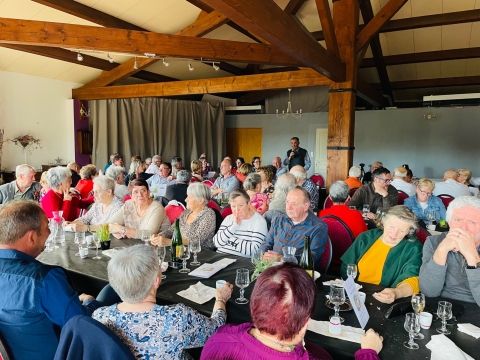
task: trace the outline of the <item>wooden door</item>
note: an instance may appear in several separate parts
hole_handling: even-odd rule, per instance
[[[250,162],[254,156],[262,156],[262,128],[226,128],[226,142],[227,154],[234,159],[239,156],[244,158],[246,162]]]

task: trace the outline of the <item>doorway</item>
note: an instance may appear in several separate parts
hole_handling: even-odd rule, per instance
[[[243,157],[249,164],[254,156],[262,156],[262,128],[226,128],[226,146],[227,154],[232,157],[235,162],[235,157]]]

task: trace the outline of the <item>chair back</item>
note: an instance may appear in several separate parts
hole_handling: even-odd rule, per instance
[[[213,186],[213,182],[210,180],[205,180],[204,179],[203,184],[210,188],[211,187]]]
[[[86,315],[78,315],[70,319],[63,327],[61,333],[58,347],[53,360],[87,360],[91,359],[104,360],[133,360],[134,356],[126,345],[110,330],[106,326]]]
[[[451,203],[450,202],[454,200],[454,197],[448,194],[441,194],[437,196],[442,200],[442,201],[446,209],[447,208],[449,207],[447,206]]]
[[[409,197],[408,194],[401,190],[398,190],[397,205],[403,205],[406,198],[407,199]]]
[[[327,224],[328,230],[328,234],[332,244],[332,262],[330,270],[330,273],[339,273],[340,271],[341,260],[340,259],[344,253],[352,244],[354,240],[354,236],[349,228],[345,223],[345,222],[338,217],[333,215],[327,215],[320,218]]]
[[[323,209],[327,209],[332,207],[334,203],[333,202],[333,201],[330,196],[327,196],[325,200],[323,205]]]
[[[4,341],[1,337],[0,340],[0,360],[9,360],[11,359],[7,351],[7,345],[6,347]]]
[[[185,210],[185,206],[181,203],[175,200],[171,200],[167,205],[165,209],[166,214],[171,224],[173,224],[181,215]]]
[[[427,237],[431,235],[425,228],[419,226],[417,229],[415,234],[418,240],[423,244],[424,244],[427,238]]]
[[[310,177],[310,179],[317,187],[321,188],[325,187],[325,180],[323,176],[317,173],[316,173]]]
[[[352,198],[354,194],[358,189],[359,188],[352,188],[349,190],[349,194],[350,198]]]
[[[332,243],[329,237],[326,244],[325,245],[324,251],[320,258],[319,269],[320,272],[324,274],[327,273],[328,270],[330,266],[332,259]]]
[[[221,212],[222,217],[225,218],[229,215],[232,214],[232,210],[230,206],[231,205],[229,205],[225,207]]]

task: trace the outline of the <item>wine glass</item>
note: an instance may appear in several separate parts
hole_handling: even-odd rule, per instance
[[[199,239],[195,239],[197,240],[190,240],[190,249],[193,254],[193,261],[191,262],[190,263],[191,266],[197,266],[201,264],[197,259],[197,256],[198,254],[201,250],[201,243]]]
[[[241,268],[236,270],[236,275],[235,282],[236,286],[240,288],[240,294],[239,298],[235,299],[236,304],[246,304],[250,301],[244,297],[244,289],[249,286],[250,282],[250,279],[249,270],[245,268]]]
[[[256,266],[257,263],[262,260],[263,256],[263,253],[261,249],[259,247],[257,250],[253,252],[251,256],[251,260],[252,264]]]
[[[338,317],[339,318],[341,323],[345,322],[344,321],[344,317],[343,319],[339,314],[340,305],[342,305],[346,300],[345,290],[344,288],[339,286],[331,285],[330,287],[329,300],[334,306],[334,310],[335,312],[333,316],[330,316],[330,318],[334,317]]]
[[[412,296],[411,301],[412,307],[416,316],[419,320],[420,313],[424,310],[425,306],[425,295],[421,293],[417,293]],[[414,336],[415,339],[420,339],[420,340],[424,339],[424,335],[419,332],[420,328],[418,330]]]
[[[96,252],[95,257],[92,258],[96,260],[103,258],[100,256],[99,256],[98,252],[100,245],[100,240],[99,236],[95,233],[93,233],[92,236],[92,238],[96,247]]]
[[[441,328],[436,328],[437,332],[443,334],[447,335],[451,333],[446,327],[447,320],[448,320],[452,318],[452,305],[450,302],[444,301],[439,301],[438,304],[437,313],[438,317],[442,319],[442,324]]]
[[[85,232],[75,232],[74,239],[74,243],[78,245],[79,250],[76,254],[75,252],[75,256],[80,256],[80,251],[81,245],[85,240]]]
[[[370,205],[368,204],[363,204],[362,213],[363,218],[366,219],[367,219],[367,215],[370,211]]]
[[[357,265],[355,264],[348,264],[346,270],[347,276],[353,278],[353,280],[355,280],[357,275]]]
[[[151,235],[152,235],[150,230],[141,230],[141,234],[140,234],[142,242],[143,240],[145,244],[147,247],[149,244]]]
[[[407,343],[406,340],[403,344],[406,348],[414,350],[419,349],[419,345],[418,344],[414,342],[414,339],[415,333],[420,330],[416,330],[420,328],[419,320],[415,313],[407,313],[405,319],[404,327],[407,332],[408,332],[409,336],[409,340]]]
[[[178,251],[181,253],[176,255],[181,259],[182,259],[182,267],[179,271],[179,273],[189,273],[190,271],[191,270],[187,268],[186,265],[187,260],[190,258],[190,245],[188,245],[184,244],[180,246],[180,250],[178,246],[177,248],[177,252]]]
[[[161,270],[166,254],[166,247],[164,246],[157,246],[157,255],[159,259],[160,268]],[[161,278],[162,280],[166,278],[166,274],[165,276],[163,273],[162,271]]]
[[[282,246],[283,258],[283,262],[293,263],[294,264],[298,264],[298,261],[295,255],[297,250],[295,247],[289,246],[284,246],[283,248]]]

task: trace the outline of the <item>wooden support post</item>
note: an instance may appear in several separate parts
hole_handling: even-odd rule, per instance
[[[341,60],[346,64],[346,81],[334,84],[330,87],[329,104],[328,129],[327,154],[327,186],[338,180],[344,180],[348,174],[348,170],[352,163],[353,157],[354,133],[354,124],[357,77],[357,60],[355,42],[358,25],[359,11],[357,0],[339,0],[333,2],[333,19]]]

